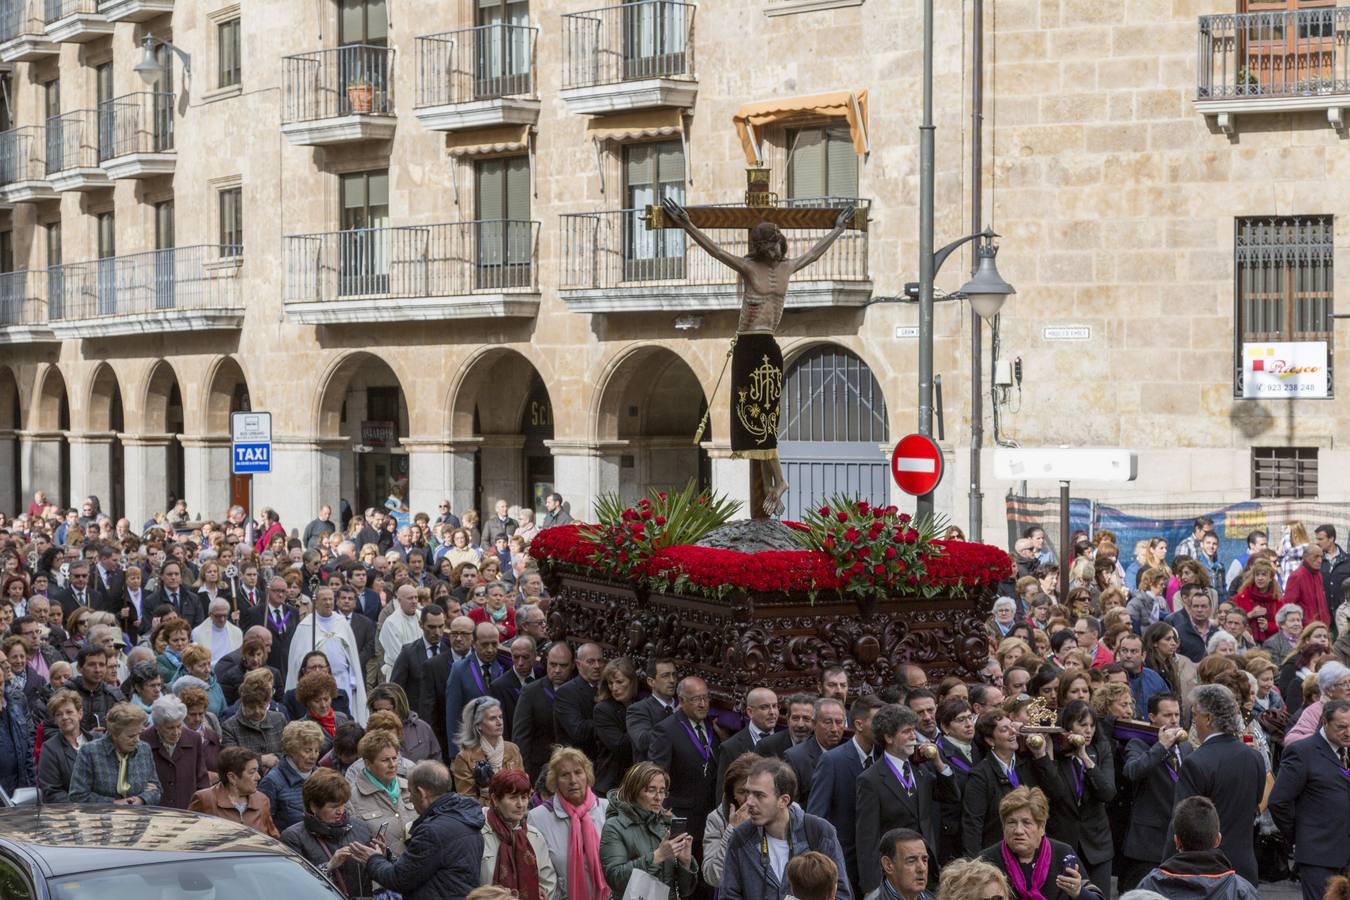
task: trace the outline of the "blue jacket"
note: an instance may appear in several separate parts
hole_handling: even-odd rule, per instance
[[[805,812],[834,824],[851,885],[859,884],[856,838],[857,780],[864,770],[856,743],[850,739],[825,752],[818,760],[811,781],[812,788]]]
[[[1129,676],[1129,686],[1134,699],[1136,717],[1141,717],[1146,713],[1148,700],[1153,694],[1168,692],[1170,688],[1160,674],[1144,665],[1137,675]]]
[[[36,775],[34,763],[33,744],[28,727],[28,714],[21,696],[8,693],[5,697],[5,708],[0,714],[0,728],[4,728],[8,742],[15,748],[16,769],[14,782],[2,785],[6,790],[11,792],[18,787],[36,787]]]
[[[270,801],[272,818],[279,831],[284,831],[291,826],[303,820],[305,812],[302,796],[302,791],[305,780],[294,766],[289,757],[284,757],[260,782],[258,788]]]
[[[472,651],[465,658],[454,663],[447,680],[445,713],[446,731],[444,746],[447,758],[453,759],[458,753],[455,737],[461,723],[462,709],[472,700],[488,694],[491,682],[506,672],[506,667],[498,656],[491,664],[491,677],[485,679],[470,665],[481,665],[478,655]]]
[[[722,880],[719,886],[719,900],[783,900],[789,894],[786,877],[780,882],[762,851],[763,831],[748,820],[736,828],[727,839]],[[823,819],[805,813],[794,803],[789,810],[789,858],[811,850],[820,852],[830,857],[838,869],[837,900],[852,900],[842,852],[834,826]]]
[[[404,852],[394,862],[383,856],[374,856],[367,862],[367,871],[373,879],[386,888],[400,892],[406,900],[460,900],[480,884],[484,842],[481,832],[486,818],[477,799],[452,793],[439,797],[413,822]]]

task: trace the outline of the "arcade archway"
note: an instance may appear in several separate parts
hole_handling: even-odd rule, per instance
[[[410,433],[408,407],[399,377],[387,363],[373,354],[358,352],[347,357],[331,372],[321,395],[318,433],[321,438],[341,437],[350,440],[350,450],[340,453],[340,473],[341,497],[350,501],[355,510],[362,511],[370,507],[392,508],[404,522],[409,511],[408,499],[411,479],[408,453],[400,441]]]

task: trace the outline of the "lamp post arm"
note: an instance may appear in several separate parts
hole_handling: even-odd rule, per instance
[[[933,262],[933,271],[935,276],[950,255],[957,249],[968,242],[981,238],[993,238],[998,236],[991,229],[987,228],[983,231],[970,234],[945,245],[934,253]]]
[[[191,58],[189,54],[169,41],[157,38],[158,43],[166,47],[174,53],[179,59],[183,67],[184,74],[191,77]]]

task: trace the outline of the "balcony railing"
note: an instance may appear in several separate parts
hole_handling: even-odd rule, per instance
[[[137,92],[100,103],[98,111],[98,157],[100,162],[139,153],[168,153],[174,151],[174,94],[166,92]]]
[[[45,162],[46,150],[46,129],[32,126],[10,130],[0,133],[0,186],[12,184],[16,182],[43,181],[47,175]]]
[[[44,0],[44,23],[50,24],[68,16],[80,14],[99,14],[99,5],[97,0]]]
[[[8,41],[24,35],[45,37],[45,8],[43,0],[1,0],[0,5],[0,42]]]
[[[321,302],[363,297],[422,298],[468,296],[476,293],[537,292],[536,258],[539,222],[495,220],[352,230],[286,237],[286,301],[291,302]]]
[[[1308,9],[1201,16],[1199,23],[1198,97],[1202,100],[1233,98],[1280,98],[1313,97],[1350,92],[1350,7],[1325,7]]]
[[[668,285],[732,285],[738,279],[733,271],[709,255],[678,229],[648,230],[641,219],[643,211],[637,209],[562,215],[562,267],[561,290],[589,290]],[[819,259],[794,276],[794,281],[807,282],[869,281],[867,232],[848,230]],[[744,229],[706,229],[710,236],[736,256],[748,253],[748,235]],[[826,232],[786,230],[789,257],[802,254]],[[799,201],[800,205],[838,206],[864,203],[853,199]]]
[[[0,274],[0,327],[43,325],[48,321],[44,290],[46,282],[43,272],[24,270]]]
[[[91,109],[80,109],[47,119],[45,132],[46,146],[45,170],[48,175],[72,169],[83,168],[97,168],[102,155],[98,111]]]
[[[417,38],[417,108],[424,108],[534,93],[533,66],[537,28],[504,24],[493,24]]]
[[[695,5],[670,0],[642,0],[634,3],[563,15],[563,89],[570,89],[648,79],[690,79],[694,72],[694,27]]]
[[[215,271],[206,264],[238,250],[214,245],[199,245],[158,250],[123,256],[79,262],[52,267],[47,270],[48,317],[52,323],[170,312],[225,312],[242,310],[242,297],[233,270]]]
[[[365,45],[349,45],[336,48],[283,57],[284,79],[283,124],[304,122],[357,115],[391,116],[394,112],[392,71],[393,51],[384,47]]]

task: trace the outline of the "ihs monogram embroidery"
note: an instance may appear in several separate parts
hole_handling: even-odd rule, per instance
[[[764,355],[760,366],[749,373],[749,388],[739,388],[735,412],[741,425],[757,444],[762,444],[771,436],[776,435],[778,427],[777,414],[782,387],[783,373],[781,369],[770,362],[769,357]]]

